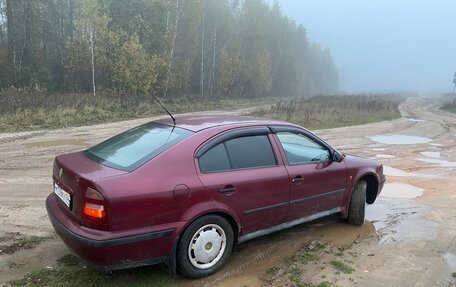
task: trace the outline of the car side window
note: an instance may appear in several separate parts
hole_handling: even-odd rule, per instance
[[[279,132],[276,134],[279,139],[284,150],[287,158],[290,165],[303,164],[307,163],[316,162],[328,161],[330,158],[330,154],[328,149],[322,146],[314,141],[308,137],[302,134],[287,132]]]
[[[255,136],[249,136],[232,139],[225,142],[226,149],[233,169],[254,168],[259,167],[276,166],[276,161],[273,150],[267,135],[257,135]]]
[[[242,169],[275,166],[277,165],[276,159],[271,144],[267,135],[256,135],[254,136],[245,136],[228,140],[213,147],[203,154],[199,159],[200,169],[202,173],[208,173],[224,171],[235,169]]]
[[[199,159],[199,163],[201,172],[206,173],[222,171],[230,170],[231,166],[228,157],[225,147],[223,143],[221,143],[212,148],[202,155]]]

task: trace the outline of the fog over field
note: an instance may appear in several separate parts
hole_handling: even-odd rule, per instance
[[[341,91],[352,92],[416,91],[421,92],[451,92],[453,75],[456,69],[456,1],[452,0],[431,1],[427,0],[317,0],[310,1],[294,0],[279,0],[284,13],[304,25],[311,39],[328,46],[335,60],[339,73]]]

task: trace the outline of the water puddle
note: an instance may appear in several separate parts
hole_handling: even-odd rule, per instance
[[[417,160],[428,163],[436,164],[442,167],[452,168],[456,168],[456,162],[451,162],[446,160],[434,158],[420,158]]]
[[[405,171],[391,167],[387,166],[384,166],[384,173],[386,176],[405,177],[427,178],[437,178],[439,177],[435,175],[422,173],[410,172]]]
[[[382,159],[391,159],[396,157],[394,155],[384,154],[378,154],[374,157]]]
[[[379,244],[399,244],[417,240],[435,240],[437,235],[438,227],[437,223],[426,218],[425,214],[429,213],[430,209],[426,206],[407,199],[399,199],[395,198],[379,197],[373,205],[366,206],[366,219],[370,221],[374,224],[378,234]]]
[[[427,157],[436,158],[441,158],[441,153],[439,152],[432,152],[426,151],[428,152],[421,152],[420,154]]]
[[[426,120],[412,118],[408,118],[404,120],[407,120],[405,121],[416,122],[426,122]]]
[[[288,230],[277,233],[256,239],[236,247],[227,265],[222,270],[215,274],[205,278],[195,280],[191,280],[184,278],[179,278],[176,285],[185,287],[216,286],[226,287],[231,286],[263,286],[265,281],[262,281],[270,267],[275,266],[286,258],[295,254],[303,247],[314,241],[320,241],[333,243],[337,246],[348,246],[357,240],[361,239],[370,238],[376,240],[376,230],[374,224],[368,220],[361,226],[352,226],[341,220],[335,215],[297,226]]]
[[[432,139],[424,137],[417,136],[399,135],[389,134],[385,134],[387,135],[379,135],[367,137],[370,139],[376,142],[384,144],[396,145],[403,144],[415,144],[428,143],[432,141]]]
[[[443,147],[443,145],[441,144],[434,143],[430,143],[431,146],[438,147]]]
[[[452,254],[454,253],[448,252],[444,255],[444,258],[445,262],[453,268],[456,268],[456,255]]]
[[[387,149],[383,148],[372,148],[373,151],[384,151]]]
[[[388,183],[386,184],[385,184],[383,189],[380,195],[381,197],[398,198],[402,198],[411,199],[416,198],[422,195],[424,190],[415,186],[403,183]]]
[[[338,245],[342,245],[344,246],[352,244],[355,240],[360,239],[365,239],[376,235],[376,228],[374,224],[370,221],[366,220],[362,226],[356,226],[350,225],[345,222],[338,222],[331,224],[322,225],[316,224],[313,226],[318,226],[316,230],[312,232],[312,236],[320,239],[326,242],[332,242]]]
[[[30,148],[35,147],[52,147],[56,146],[73,145],[82,146],[80,145],[85,145],[85,139],[62,139],[58,140],[45,141],[26,143],[25,145]]]

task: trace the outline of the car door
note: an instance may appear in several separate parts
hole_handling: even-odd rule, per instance
[[[215,202],[222,208],[227,208],[235,213],[241,222],[242,228],[241,233],[245,234],[281,223],[286,220],[289,201],[289,177],[283,163],[278,161],[276,154],[279,150],[268,129],[265,127],[228,132],[212,140],[197,153],[198,171],[199,176],[207,191]]]
[[[290,194],[289,220],[309,216],[326,212],[329,213],[335,213],[341,205],[343,195],[346,190],[347,180],[347,172],[345,163],[343,161],[339,162],[331,160],[331,149],[322,141],[310,133],[300,129],[284,130],[277,129],[275,134],[282,148],[283,154],[287,161],[286,168],[289,174]]]

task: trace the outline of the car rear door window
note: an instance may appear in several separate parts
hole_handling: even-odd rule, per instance
[[[298,164],[302,164],[314,162],[318,162],[327,161],[330,159],[330,155],[328,149],[320,145],[308,137],[302,134],[287,132],[278,132],[277,135],[285,152],[288,161],[290,165]]]
[[[219,144],[206,152],[199,159],[200,168],[201,172],[206,173],[222,171],[230,170],[231,168],[227,153],[223,143]]]
[[[267,135],[258,135],[254,136],[249,136],[232,139],[225,142],[226,149],[229,157],[232,169],[254,168],[261,167],[274,166],[276,165],[276,161],[273,150]]]
[[[243,169],[276,166],[277,164],[273,150],[267,135],[257,135],[253,136],[245,136],[231,139],[217,145],[209,150],[199,157],[199,165],[202,173],[208,173],[232,170],[235,169]]]

